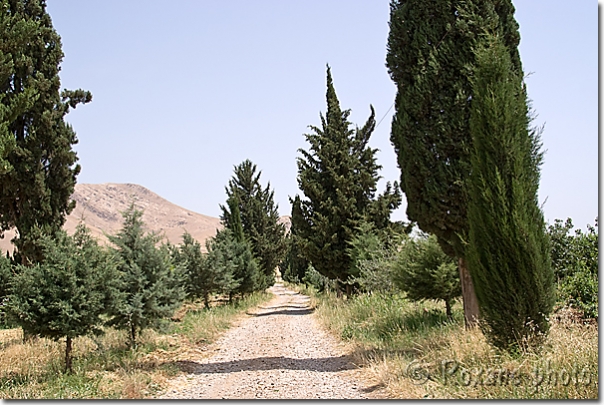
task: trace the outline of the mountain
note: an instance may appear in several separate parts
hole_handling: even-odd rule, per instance
[[[72,234],[81,219],[102,244],[108,244],[106,234],[112,235],[117,233],[122,226],[123,220],[121,213],[129,207],[130,203],[134,201],[136,207],[143,210],[143,219],[148,231],[158,232],[173,244],[180,244],[185,230],[201,243],[205,252],[205,239],[215,235],[217,230],[222,228],[219,218],[203,215],[186,209],[172,203],[140,185],[132,184],[76,184],[72,199],[76,201],[76,207],[66,219],[64,227],[68,233]],[[0,239],[0,251],[4,253],[8,250],[12,251],[12,245],[10,241],[14,235],[14,231],[6,231],[4,239]]]

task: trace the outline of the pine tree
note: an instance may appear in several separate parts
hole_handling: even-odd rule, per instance
[[[530,127],[531,119],[526,92],[521,73],[516,70],[505,45],[497,35],[488,34],[477,49],[470,124],[473,146],[471,155],[472,171],[468,184],[468,210],[469,238],[468,261],[484,321],[484,332],[493,345],[507,349],[528,343],[536,343],[533,338],[542,336],[548,329],[548,316],[554,305],[554,276],[551,266],[550,251],[543,214],[538,204],[539,168],[543,159],[539,131]]]
[[[454,260],[443,252],[435,236],[423,234],[416,239],[410,238],[406,240],[394,264],[394,282],[401,290],[406,292],[409,299],[418,301],[428,299],[443,300],[445,304],[447,317],[452,317],[452,303],[455,298],[461,295],[461,289],[458,270]]]
[[[473,326],[480,315],[470,275],[467,269],[465,247],[468,235],[466,182],[470,172],[470,154],[472,139],[469,128],[470,111],[473,95],[470,81],[476,40],[483,30],[498,21],[502,39],[508,50],[512,64],[518,72],[522,69],[517,47],[519,43],[518,25],[513,16],[515,8],[509,0],[392,0],[386,64],[398,91],[395,102],[396,111],[392,122],[391,139],[398,157],[398,164],[401,171],[401,187],[407,199],[407,217],[418,224],[424,232],[435,234],[444,251],[448,254],[459,259],[466,325]]]
[[[136,338],[142,329],[149,327],[156,327],[161,324],[161,320],[172,315],[184,299],[185,293],[183,286],[183,268],[172,263],[169,252],[165,247],[156,247],[160,237],[154,234],[145,234],[143,229],[142,212],[135,207],[133,202],[128,209],[123,213],[124,223],[122,228],[117,235],[109,236],[109,240],[115,245],[114,251],[121,260],[118,266],[120,283],[119,288],[123,297],[115,303],[110,310],[111,320],[108,324],[129,331],[130,344],[132,348],[136,347]]]
[[[300,206],[304,222],[298,229],[303,243],[304,254],[318,272],[331,279],[346,283],[351,275],[352,264],[347,249],[361,220],[366,220],[381,228],[389,223],[390,212],[400,204],[401,199],[397,184],[387,187],[387,191],[376,198],[379,165],[375,157],[376,150],[367,146],[375,125],[375,112],[371,105],[371,114],[364,127],[351,130],[348,118],[350,110],[342,111],[333,85],[330,68],[327,66],[327,109],[326,116],[320,115],[322,127],[310,126],[314,133],[304,135],[311,146],[309,151],[301,149],[302,157],[298,159],[298,183],[306,198],[301,200]]]
[[[188,232],[184,232],[182,236],[183,241],[180,247],[171,247],[171,255],[173,262],[183,268],[184,276],[184,287],[187,298],[192,299],[203,297],[206,307],[209,307],[209,294],[213,291],[209,288],[211,285],[211,279],[205,270],[204,261],[204,257],[202,252],[200,243],[193,238]]]
[[[270,182],[264,190],[260,183],[261,172],[257,170],[257,166],[249,160],[245,160],[240,165],[235,167],[233,176],[226,188],[228,199],[227,207],[221,205],[222,213],[221,218],[225,226],[238,234],[239,230],[233,229],[232,213],[233,207],[230,207],[230,203],[237,201],[244,236],[250,243],[254,257],[257,259],[262,275],[261,290],[274,284],[276,268],[283,259],[286,250],[285,233],[285,228],[279,221],[278,207],[274,202],[274,190],[270,190]]]
[[[244,240],[239,240],[230,229],[226,228],[217,233],[216,237],[209,239],[206,243],[208,254],[205,264],[209,267],[209,271],[216,275],[217,283],[221,292],[229,295],[229,302],[235,294],[243,295],[258,289],[260,273],[258,265],[252,253],[251,248],[248,242]]]
[[[64,116],[79,104],[91,101],[91,93],[81,90],[60,92],[59,65],[63,57],[59,35],[54,29],[43,0],[2,0],[2,32],[0,39],[0,97],[2,104],[0,111],[0,144],[0,232],[16,226],[19,236],[14,240],[17,250],[16,260],[24,264],[36,263],[42,259],[36,240],[45,234],[57,233],[64,223],[66,215],[73,210],[75,203],[70,200],[80,168],[76,163],[77,157],[71,146],[77,143],[77,138],[71,126],[64,121]]]
[[[71,355],[73,338],[91,333],[101,333],[102,317],[108,307],[117,297],[116,286],[116,261],[106,250],[101,249],[84,226],[80,224],[72,238],[63,231],[56,234],[56,238],[42,237],[40,241],[45,259],[43,263],[30,266],[19,265],[15,275],[11,279],[11,293],[8,299],[8,313],[26,332],[54,339],[66,338],[65,361],[65,371],[72,371]]]

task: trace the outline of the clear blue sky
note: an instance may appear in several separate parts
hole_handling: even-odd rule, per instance
[[[82,88],[93,92],[93,101],[72,111],[67,118],[79,136],[77,150],[82,168],[78,183],[138,183],[179,205],[206,215],[220,216],[219,205],[226,200],[224,189],[236,165],[248,158],[260,167],[263,185],[270,180],[281,215],[290,213],[288,197],[299,193],[296,180],[298,148],[307,148],[303,134],[309,131],[307,125],[320,125],[319,112],[325,111],[325,66],[329,62],[341,107],[352,109],[351,121],[361,126],[368,117],[370,103],[375,107],[377,120],[385,117],[372,136],[371,146],[379,148],[378,160],[383,166],[380,192],[387,181],[398,180],[400,174],[389,137],[395,89],[385,66],[389,13],[389,0],[193,0],[187,1],[50,0],[47,8],[63,43],[62,86],[69,89]],[[585,228],[598,214],[598,6],[596,1],[514,0],[521,36],[520,50],[525,73],[533,72],[526,82],[538,117],[535,124],[545,124],[543,141],[546,152],[539,195],[548,223],[557,218],[572,217],[576,227]],[[405,203],[392,217],[406,220]]]

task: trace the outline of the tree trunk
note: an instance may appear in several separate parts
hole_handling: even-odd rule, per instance
[[[72,371],[72,361],[71,357],[72,345],[72,338],[69,336],[67,336],[66,339],[65,361],[65,373],[71,373]]]
[[[480,313],[478,304],[472,280],[467,267],[467,264],[464,258],[459,258],[459,265],[460,279],[462,291],[465,325],[466,329],[470,329],[476,326],[477,322],[479,319]]]
[[[350,298],[352,294],[352,285],[350,284],[346,284],[346,294],[347,298]]]
[[[204,305],[206,309],[210,309],[209,300],[209,293],[205,292],[207,293],[204,293],[204,299],[203,297],[204,303]]]
[[[447,317],[450,319],[452,319],[452,308],[450,300],[445,300],[446,312]]]
[[[130,335],[131,341],[131,349],[135,349],[136,347],[136,327],[133,321],[130,323],[131,327],[131,337]]]

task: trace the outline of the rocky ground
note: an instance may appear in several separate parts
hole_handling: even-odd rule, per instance
[[[276,297],[265,305],[258,308],[229,331],[210,348],[214,354],[204,359],[186,362],[189,374],[179,376],[170,382],[168,387],[158,398],[167,399],[348,399],[379,398],[378,392],[361,379],[361,371],[352,361],[344,346],[322,329],[314,318],[308,297],[284,288],[282,284],[277,284],[270,289]]]

